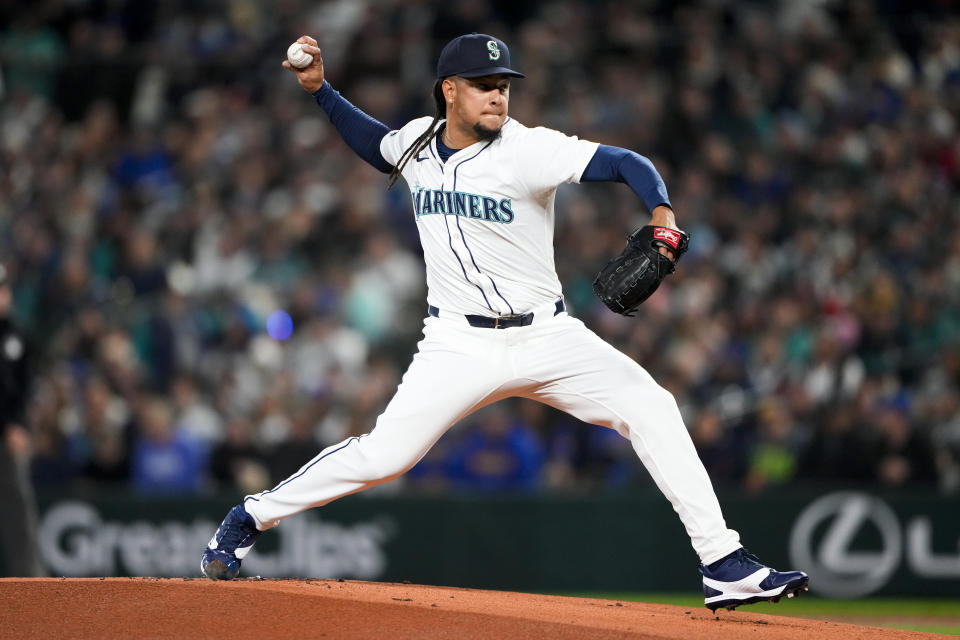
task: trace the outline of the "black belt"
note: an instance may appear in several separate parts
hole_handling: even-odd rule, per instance
[[[463,315],[469,325],[474,327],[500,329],[522,326],[526,326],[532,324],[534,317],[534,312],[529,312],[525,314],[517,314],[492,317],[477,315]],[[553,315],[557,315],[565,310],[564,301],[561,299],[555,303],[555,311]],[[429,304],[428,309],[429,316],[439,317],[441,311],[436,307]]]

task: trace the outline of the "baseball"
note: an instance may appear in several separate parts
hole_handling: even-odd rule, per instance
[[[305,68],[313,62],[313,56],[310,54],[303,51],[301,43],[297,42],[291,44],[287,51],[287,59],[294,68]]]

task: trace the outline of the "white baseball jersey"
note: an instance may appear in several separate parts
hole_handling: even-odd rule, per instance
[[[454,313],[492,316],[525,313],[561,298],[562,292],[553,261],[554,202],[557,185],[566,182],[577,182],[599,145],[546,128],[527,128],[515,120],[507,119],[497,140],[479,142],[456,152],[444,164],[438,155],[435,136],[429,147],[407,162],[402,174],[409,186],[425,259],[429,305]],[[434,119],[424,116],[385,136],[379,145],[384,159],[395,165],[409,146],[421,135]]]

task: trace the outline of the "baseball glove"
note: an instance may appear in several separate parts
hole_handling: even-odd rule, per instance
[[[594,279],[593,288],[596,295],[614,312],[632,317],[641,303],[656,291],[663,279],[674,271],[676,263],[689,246],[689,236],[684,232],[666,227],[647,225],[634,231],[628,238],[627,246],[621,254],[607,263]],[[659,253],[660,245],[669,249],[675,254],[673,260]]]

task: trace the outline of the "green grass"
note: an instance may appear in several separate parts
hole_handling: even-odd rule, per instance
[[[749,610],[754,612],[775,615],[822,618],[847,623],[852,616],[858,618],[857,623],[891,627],[901,629],[960,636],[960,601],[944,599],[881,598],[850,600],[829,600],[805,595],[796,599],[782,600],[779,604],[761,603],[750,605]],[[696,608],[703,608],[702,596],[690,594],[662,593],[556,593],[560,595],[667,604]],[[877,623],[870,623],[869,618],[878,618]],[[896,622],[888,623],[889,618],[897,618]],[[916,622],[911,622],[909,618],[917,618]]]

